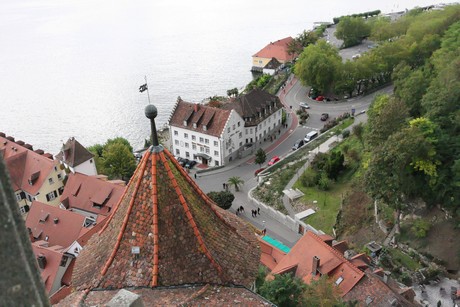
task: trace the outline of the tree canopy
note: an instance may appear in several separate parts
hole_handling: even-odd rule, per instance
[[[232,206],[232,203],[235,198],[235,197],[231,192],[227,191],[212,191],[207,194],[217,205],[223,209],[227,210],[228,209]]]
[[[370,25],[366,23],[364,19],[360,17],[353,17],[347,16],[342,18],[341,18],[337,26],[335,34],[336,37],[344,41],[344,47],[350,47],[359,44],[362,40],[370,35],[371,30]]]

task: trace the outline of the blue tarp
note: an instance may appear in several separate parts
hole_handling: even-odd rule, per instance
[[[262,239],[268,243],[272,245],[286,253],[289,253],[291,249],[280,242],[268,236],[264,236]]]

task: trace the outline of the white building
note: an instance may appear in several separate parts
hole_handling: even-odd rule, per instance
[[[245,149],[258,142],[278,134],[281,125],[282,111],[282,104],[277,97],[257,89],[247,94],[226,102],[219,108],[185,102],[179,98],[173,110],[169,123],[170,127],[171,151],[175,156],[192,160],[211,166],[221,166],[237,158],[241,158],[245,153]]]
[[[97,171],[94,159],[94,155],[90,152],[77,141],[72,136],[63,146],[61,150],[55,157],[67,168],[73,173],[80,173],[85,174],[89,176],[97,175]]]

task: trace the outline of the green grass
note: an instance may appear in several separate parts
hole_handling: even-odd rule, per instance
[[[332,229],[336,221],[336,217],[339,211],[342,199],[343,196],[349,187],[348,183],[340,181],[334,183],[329,191],[322,191],[315,187],[302,187],[299,181],[294,184],[294,188],[298,188],[305,194],[300,201],[318,208],[315,214],[311,215],[302,221],[309,224],[318,230],[321,230],[329,234],[333,234]],[[313,204],[316,199],[317,203]]]
[[[388,248],[388,252],[390,253],[393,263],[403,266],[412,271],[415,271],[421,268],[421,265],[413,259],[413,258],[397,249]]]

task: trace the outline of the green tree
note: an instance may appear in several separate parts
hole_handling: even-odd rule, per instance
[[[255,162],[255,163],[259,165],[259,167],[264,163],[266,162],[266,155],[265,151],[261,148],[259,148],[256,153]]]
[[[323,40],[319,40],[315,45],[310,45],[304,49],[295,65],[294,70],[295,74],[301,81],[306,86],[310,85],[318,90],[322,93],[328,92],[332,88],[342,61],[337,49]]]
[[[130,179],[136,167],[136,161],[134,156],[132,152],[129,147],[125,144],[121,142],[112,142],[104,146],[103,154],[101,159],[103,167],[110,179],[121,179],[126,181]]]
[[[227,191],[212,191],[206,194],[220,207],[225,210],[229,209],[232,205],[233,200],[234,202],[235,197],[231,192]]]
[[[291,54],[300,54],[303,50],[306,47],[311,44],[315,44],[318,39],[318,34],[314,31],[308,31],[304,30],[303,32],[299,34],[296,38],[288,44],[288,53]]]
[[[262,296],[266,298],[273,303],[281,307],[288,306],[302,306],[303,292],[306,286],[299,278],[293,277],[291,273],[287,274],[275,275],[273,281],[267,281],[260,287],[259,292]]]
[[[360,123],[358,124],[353,126],[352,131],[353,135],[359,140],[363,148],[364,146],[364,127],[362,123]]]
[[[108,139],[106,143],[105,142],[104,147],[106,147],[112,144],[117,143],[122,144],[126,146],[130,152],[133,152],[133,149],[131,145],[128,140],[122,137],[117,137],[113,139]]]
[[[241,178],[237,176],[233,176],[228,179],[228,183],[230,186],[234,186],[235,190],[236,191],[238,192],[240,188],[241,187],[239,186],[244,184],[244,182]]]
[[[332,307],[343,307],[348,305],[342,301],[339,288],[332,283],[328,278],[327,275],[323,275],[320,279],[312,281],[311,284],[307,285],[304,291],[303,296],[303,306]]]
[[[335,34],[336,37],[344,41],[344,47],[348,47],[356,45],[360,43],[364,38],[369,36],[371,32],[371,27],[367,24],[363,18],[357,17],[350,17],[348,16],[341,18],[338,24]]]

